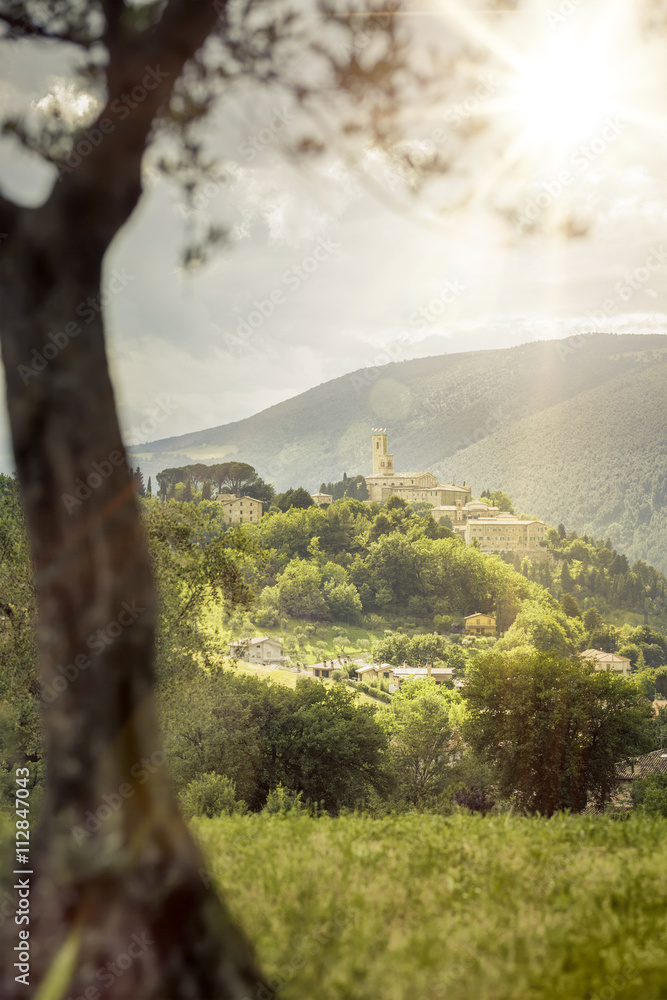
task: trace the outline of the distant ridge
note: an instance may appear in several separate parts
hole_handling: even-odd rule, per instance
[[[562,340],[536,342],[516,347],[422,358],[354,372],[313,388],[246,419],[130,449],[148,475],[168,466],[235,459],[248,462],[280,490],[301,484],[315,491],[322,481],[337,481],[343,474],[370,473],[370,432],[377,425],[388,427],[397,471],[429,470],[445,480],[471,482],[474,496],[486,488],[505,488],[522,509],[596,536],[607,535],[632,558],[642,558],[667,571],[667,335],[593,334]]]

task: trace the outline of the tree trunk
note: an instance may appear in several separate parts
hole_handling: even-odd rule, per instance
[[[46,799],[43,818],[30,854],[30,989],[14,981],[18,927],[11,920],[4,925],[5,970],[0,985],[2,997],[31,997],[39,984],[59,971],[61,988],[48,997],[183,998],[214,999],[256,997],[260,979],[249,947],[200,873],[203,862],[180,816],[168,780],[158,734],[152,666],[156,603],[148,556],[119,429],[106,359],[100,303],[101,261],[112,236],[130,211],[83,184],[62,183],[39,210],[18,209],[11,216],[10,237],[1,245],[2,345],[12,437],[34,559],[40,615],[40,661],[48,750]]]

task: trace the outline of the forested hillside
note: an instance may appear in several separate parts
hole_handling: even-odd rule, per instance
[[[662,359],[633,368],[604,384],[517,422],[456,454],[433,470],[508,491],[518,508],[553,523],[564,519],[581,533],[607,537],[632,560],[642,559],[664,570],[667,566],[667,426],[664,418],[667,401],[667,368]]]
[[[147,476],[169,466],[237,460],[254,465],[259,476],[280,490],[302,485],[313,491],[348,474],[370,473],[370,428],[386,424],[397,471],[434,470],[443,480],[469,481],[476,496],[486,488],[502,488],[514,497],[520,508],[555,523],[563,521],[583,532],[609,537],[633,559],[641,558],[667,570],[667,453],[661,415],[667,395],[667,336],[593,334],[561,341],[536,342],[505,350],[463,353],[389,364],[337,378],[243,421],[158,442],[132,451]]]

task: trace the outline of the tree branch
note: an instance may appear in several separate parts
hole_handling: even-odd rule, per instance
[[[10,31],[3,37],[15,40],[27,38],[64,42],[78,45],[84,48],[90,48],[95,39],[78,38],[71,34],[63,34],[50,31],[46,28],[36,24],[26,17],[20,17],[0,10],[0,22],[6,24]]]
[[[121,23],[123,0],[105,0],[105,8],[110,19],[106,37],[109,59],[106,71],[108,96],[97,122],[112,122],[113,130],[76,169],[66,169],[56,196],[65,208],[72,194],[88,203],[98,215],[99,232],[109,241],[129,217],[142,192],[141,163],[158,115],[166,108],[186,64],[198,51],[216,27],[220,0],[170,0],[159,22],[139,34],[124,31]],[[101,203],[98,195],[102,189],[106,194]]]

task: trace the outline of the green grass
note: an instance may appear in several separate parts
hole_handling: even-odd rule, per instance
[[[664,1000],[667,996],[667,822],[632,816],[627,822],[608,818],[559,816],[549,821],[516,817],[426,816],[314,818],[301,815],[282,817],[257,815],[198,821],[193,825],[205,853],[207,867],[238,920],[255,943],[265,974],[284,1000],[521,1000]]]
[[[369,628],[362,625],[348,625],[344,623],[311,623],[289,617],[284,624],[269,628],[255,624],[251,615],[246,616],[242,627],[232,627],[223,620],[222,605],[217,605],[210,608],[198,625],[219,645],[221,652],[226,652],[228,643],[243,636],[258,635],[277,635],[286,645],[290,645],[296,633],[300,631],[306,638],[294,659],[307,665],[334,658],[339,654],[349,656],[367,655],[370,650],[361,648],[358,642],[366,640],[370,643],[385,636],[385,628],[392,629],[398,627],[390,621],[381,627]],[[343,646],[335,637],[342,632],[350,641]],[[421,632],[427,629],[405,628],[409,632]],[[324,642],[324,647],[317,645]]]

